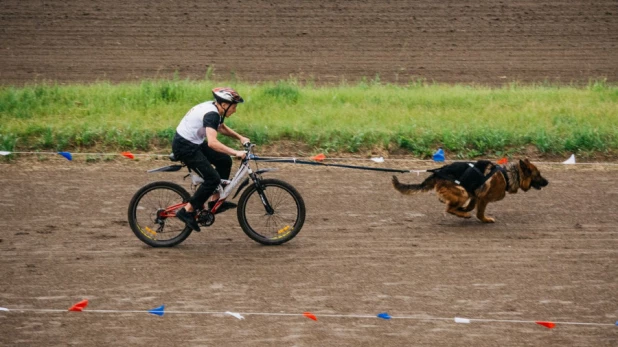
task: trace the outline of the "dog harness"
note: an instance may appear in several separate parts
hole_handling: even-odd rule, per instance
[[[457,162],[437,169],[429,170],[427,172],[432,172],[439,177],[453,182],[458,185],[462,186],[472,197],[475,191],[497,172],[500,171],[503,175],[506,181],[506,190],[508,190],[509,183],[507,174],[505,169],[501,166],[493,164],[489,161],[485,160],[480,160],[475,163],[469,162]],[[490,172],[486,176],[483,173],[488,164],[493,166]]]
[[[496,165],[496,167],[502,174],[505,180],[506,185],[505,187],[505,191],[508,191],[509,189],[510,184],[508,174],[507,176],[506,168],[500,165]]]

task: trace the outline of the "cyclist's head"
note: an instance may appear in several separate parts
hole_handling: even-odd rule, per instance
[[[212,90],[213,95],[217,103],[221,104],[223,103],[227,103],[231,105],[234,104],[243,103],[244,99],[233,89],[228,87],[219,87]]]

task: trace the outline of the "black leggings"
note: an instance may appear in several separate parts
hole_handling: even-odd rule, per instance
[[[229,155],[213,150],[205,143],[197,145],[183,139],[177,139],[177,136],[172,143],[172,149],[175,156],[183,162],[193,171],[205,180],[199,187],[189,201],[195,210],[202,209],[204,204],[220,184],[221,179],[228,179],[231,173],[232,159]]]

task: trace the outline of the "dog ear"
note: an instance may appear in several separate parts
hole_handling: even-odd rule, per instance
[[[530,162],[527,157],[525,160],[519,160],[519,164],[520,168],[525,175],[527,176],[531,175],[532,171],[529,167]]]

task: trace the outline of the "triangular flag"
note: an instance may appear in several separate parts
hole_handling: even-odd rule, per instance
[[[550,329],[554,328],[556,325],[556,324],[552,322],[540,321],[536,321],[535,323],[539,325],[545,326],[546,327]]]
[[[384,158],[382,157],[379,157],[375,158],[371,158],[371,160],[377,163],[382,163],[384,162]]]
[[[232,316],[240,320],[242,320],[245,318],[239,313],[227,311],[226,310],[225,314]]]
[[[73,311],[80,312],[88,305],[88,300],[86,299],[74,304],[71,308],[70,306],[69,311]]]
[[[315,321],[317,321],[317,317],[313,314],[309,312],[305,312],[302,314],[306,317]]]
[[[327,158],[326,157],[323,153],[321,153],[311,158],[314,160],[317,161],[322,161]]]
[[[576,162],[574,154],[573,153],[570,157],[570,158],[563,162],[563,164],[575,164]]]
[[[133,153],[127,151],[125,152],[121,152],[120,154],[130,159],[134,159],[135,157]]]
[[[162,316],[164,315],[164,305],[162,305],[158,307],[150,310],[148,312],[155,315]]]
[[[0,155],[5,156],[11,154],[11,152],[7,151],[0,151]]]
[[[496,162],[498,163],[496,164],[502,165],[507,164],[508,160],[508,159],[504,157],[502,158]]]
[[[377,314],[377,317],[383,319],[387,320],[391,319],[391,317],[388,313],[384,312]]]
[[[442,148],[439,148],[433,155],[433,160],[437,162],[443,162],[445,161],[445,157],[444,152]]]
[[[454,318],[455,323],[459,323],[468,324],[470,323],[470,319],[463,318],[457,317]]]
[[[72,154],[69,152],[58,152],[58,154],[64,157],[68,160],[71,161],[72,159]]]
[[[0,311],[9,311],[9,309],[8,308],[0,307]]]

